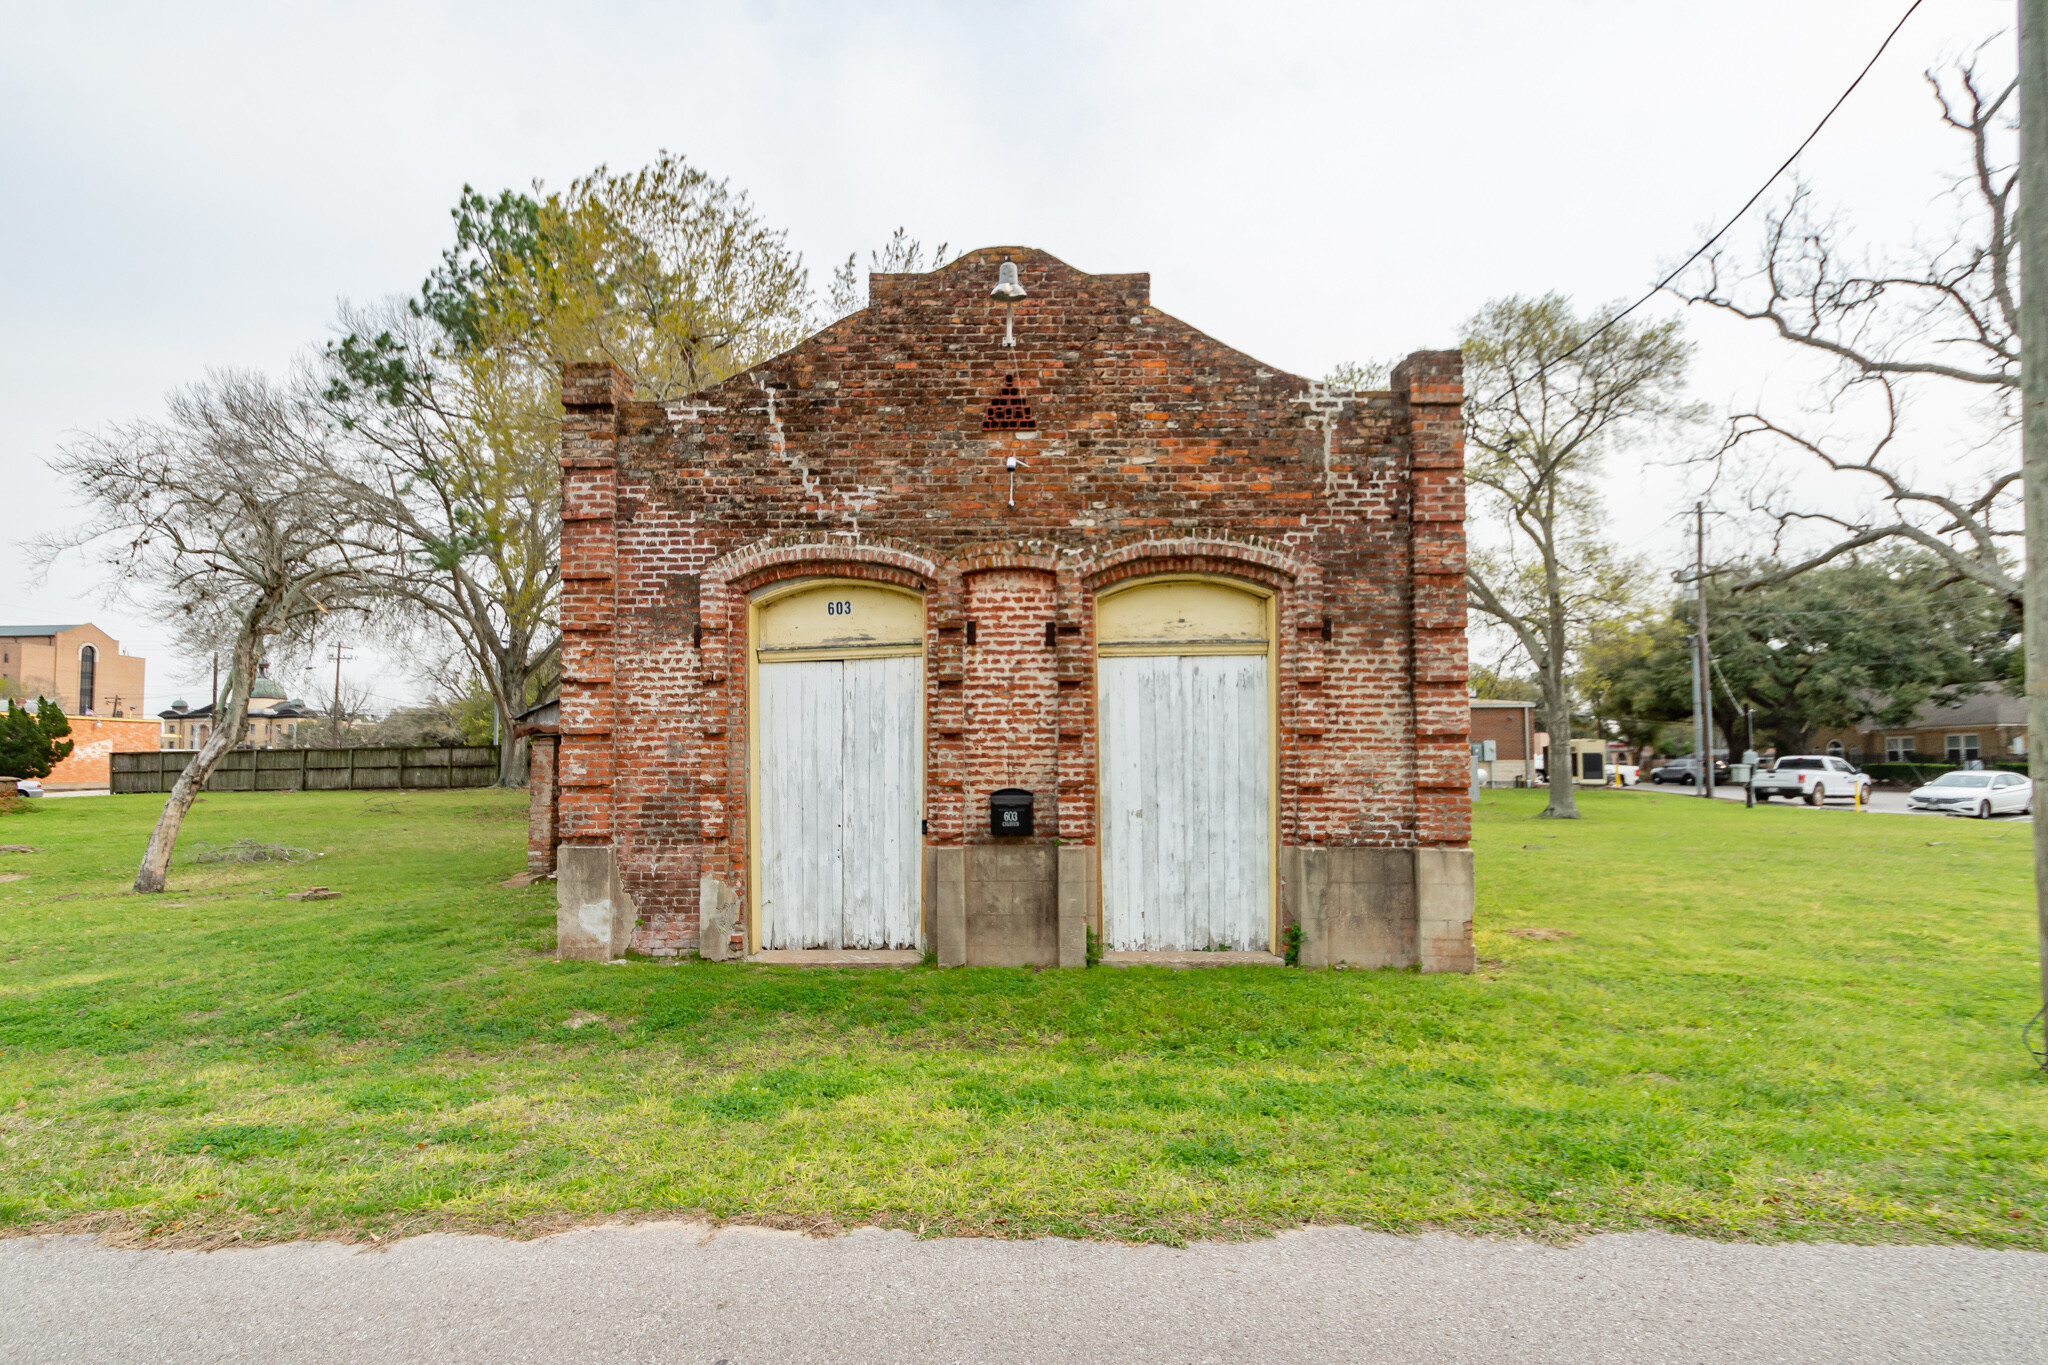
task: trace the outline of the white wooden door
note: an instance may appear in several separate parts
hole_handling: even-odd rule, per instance
[[[1098,661],[1103,790],[1103,896],[1106,946],[1115,951],[1268,950],[1271,885],[1271,785],[1268,662],[1264,654],[1172,655],[1105,656]]]
[[[921,656],[764,663],[757,672],[761,944],[765,948],[913,949],[919,947],[921,816]]]

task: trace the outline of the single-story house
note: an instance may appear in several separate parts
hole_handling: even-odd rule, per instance
[[[1456,350],[1412,353],[1377,392],[1342,392],[1239,353],[1152,305],[1146,274],[1088,274],[1033,248],[977,249],[932,273],[873,275],[869,306],[752,369],[683,399],[644,401],[615,367],[575,362],[564,370],[557,953],[611,959],[628,951],[807,962],[855,953],[945,964],[1082,966],[1091,935],[1115,958],[1278,962],[1298,925],[1302,962],[1473,970],[1461,358]]]
[[[1926,702],[1905,725],[1886,726],[1872,719],[1853,729],[1833,729],[1820,731],[1814,740],[1816,751],[1862,763],[1932,762],[1961,764],[1971,760],[2021,762],[2027,757],[2026,700],[1996,684],[1976,693]]]

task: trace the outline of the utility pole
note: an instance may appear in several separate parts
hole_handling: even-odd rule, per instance
[[[1696,503],[1696,558],[1695,573],[1698,659],[1696,664],[1699,681],[1698,704],[1704,736],[1700,785],[1702,798],[1713,798],[1715,774],[1713,748],[1714,726],[1711,701],[1712,694],[1711,651],[1709,645],[1704,567],[1704,518],[1703,503]]]
[[[1699,766],[1701,759],[1701,718],[1699,663],[1696,633],[1685,636],[1689,652],[1689,666],[1692,712],[1692,732],[1696,782],[1701,781]]]
[[[341,748],[341,727],[343,710],[341,670],[343,659],[343,647],[339,641],[334,646],[335,668],[331,710],[332,745],[336,748]]]
[[[2048,362],[2048,334],[2048,0],[2020,0],[2018,11],[2020,94],[2020,213],[2017,220],[2021,265],[2020,321],[2025,578],[2023,588],[2023,646],[2025,654],[2029,762],[2034,811],[2048,810],[2048,757],[2042,753],[2048,738]],[[2035,837],[2033,847],[2042,998],[2048,1010],[2048,838]]]

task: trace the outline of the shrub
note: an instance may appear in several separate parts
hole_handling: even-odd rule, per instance
[[[47,777],[56,763],[61,761],[73,751],[75,742],[62,738],[70,733],[69,721],[57,705],[46,699],[39,699],[33,712],[8,699],[4,716],[0,716],[0,775],[39,779]]]

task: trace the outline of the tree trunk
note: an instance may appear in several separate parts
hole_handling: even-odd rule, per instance
[[[529,766],[529,741],[525,736],[515,737],[511,734],[511,725],[508,721],[503,728],[501,743],[499,786],[521,788],[527,786]]]
[[[2041,0],[2021,0],[2018,11],[2020,90],[2020,235],[2022,390],[2021,407],[2025,567],[2023,587],[2023,619],[2038,622],[2048,616],[2048,467],[2048,366],[2042,363],[2048,344],[2048,216],[2040,208],[2048,199],[2048,5]],[[2028,630],[2023,633],[2028,731],[2028,760],[2034,811],[2048,809],[2048,649],[2048,632]],[[2039,971],[2044,1013],[2048,1013],[2048,837],[2032,840]]]
[[[227,689],[215,711],[213,725],[207,739],[174,784],[148,842],[133,886],[136,893],[149,894],[165,891],[171,859],[184,818],[222,757],[237,745],[248,728],[247,698],[254,679],[257,647],[254,634],[245,628],[238,638],[232,654]]]
[[[500,750],[500,769],[497,785],[503,787],[523,787],[528,783],[527,744],[524,738],[514,738],[514,717],[525,709],[523,701],[526,692],[527,672],[522,667],[515,676],[501,676],[487,679],[487,685],[491,687],[498,712],[497,738]]]
[[[1563,819],[1580,819],[1572,775],[1570,698],[1558,665],[1552,664],[1539,671],[1547,727],[1550,737],[1546,776],[1549,799],[1541,817]],[[1552,660],[1559,658],[1559,652],[1553,652]]]

